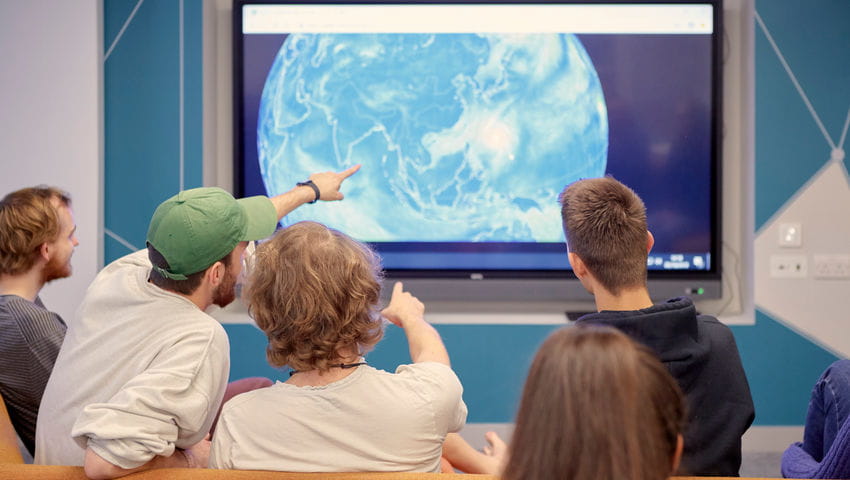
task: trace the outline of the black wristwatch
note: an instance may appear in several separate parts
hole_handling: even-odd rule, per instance
[[[315,194],[315,199],[308,203],[316,203],[320,198],[321,193],[319,189],[314,183],[312,180],[308,180],[304,182],[299,182],[295,185],[298,186],[307,186],[313,189],[313,190]]]

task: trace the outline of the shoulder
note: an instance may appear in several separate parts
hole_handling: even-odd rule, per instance
[[[208,314],[198,309],[187,308],[179,318],[175,317],[173,320],[181,322],[180,327],[187,337],[194,337],[202,341],[217,345],[229,346],[229,338],[222,324]]]
[[[35,303],[16,295],[2,295],[0,298],[0,318],[13,318],[33,312],[48,312],[45,308]]]
[[[463,401],[463,387],[458,377],[449,365],[436,362],[422,362],[398,367],[399,376],[407,375],[411,377],[407,383],[407,390],[412,395],[409,400],[422,402],[423,406],[434,415],[435,424],[440,435],[459,430],[465,423],[468,409]]]
[[[276,388],[277,383],[268,387],[247,391],[234,396],[221,406],[221,419],[231,421],[234,419],[240,419],[245,416],[253,417],[259,415],[264,416],[266,412],[280,405],[279,401],[286,391]],[[241,419],[236,424],[242,423]]]
[[[151,264],[148,255],[148,249],[142,249],[126,255],[115,260],[106,266],[103,271],[108,271],[120,268],[141,267],[145,267],[150,268]]]
[[[126,255],[113,262],[120,265],[132,265],[142,267],[150,267],[151,265],[148,254],[148,250],[145,248],[137,251]]]
[[[428,362],[423,362],[401,365],[396,369],[396,374],[414,376],[430,376],[457,377],[450,366],[443,363],[430,361]]]
[[[422,362],[398,366],[396,372],[396,376],[411,382],[431,385],[440,389],[462,389],[460,381],[456,374],[450,366],[439,362]]]
[[[150,270],[151,266],[148,256],[147,249],[142,249],[124,256],[113,261],[104,267],[96,276],[95,282],[112,276],[118,274],[125,274],[129,271],[140,270]]]
[[[742,361],[733,332],[729,327],[712,316],[702,315],[697,317],[699,332],[699,342],[707,347],[707,353],[710,363],[718,374],[724,375],[731,386],[737,376],[742,382],[746,382]]]
[[[105,296],[109,297],[117,290],[133,290],[134,297],[139,284],[147,280],[151,265],[148,259],[146,249],[142,249],[113,261],[99,271],[87,290],[83,303]],[[122,292],[121,295],[127,295],[129,292]]]
[[[0,324],[15,325],[26,333],[34,334],[40,332],[52,332],[56,330],[65,330],[65,325],[60,316],[48,310],[39,304],[15,295],[8,295],[0,297]]]
[[[697,323],[701,333],[709,336],[714,341],[735,344],[735,339],[732,330],[725,324],[721,322],[715,317],[707,315],[697,315]]]
[[[199,312],[199,316],[191,315],[196,319],[191,322],[187,322],[186,329],[188,335],[197,337],[199,341],[208,345],[207,351],[211,354],[225,354],[229,359],[229,339],[225,329],[218,321],[203,312]]]

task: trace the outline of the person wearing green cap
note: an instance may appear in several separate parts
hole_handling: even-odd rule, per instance
[[[147,469],[170,467],[207,467],[209,452],[209,433],[223,398],[229,373],[229,345],[225,330],[204,311],[212,305],[225,306],[234,300],[236,280],[241,270],[243,254],[249,241],[263,239],[273,233],[281,217],[307,202],[342,200],[340,185],[360,168],[359,164],[344,171],[317,173],[284,194],[269,198],[262,196],[237,200],[220,188],[200,188],[183,191],[161,203],[152,216],[147,235],[147,249],[126,256],[105,267],[94,280],[68,330],[43,398],[37,422],[35,463],[84,466],[90,478],[114,478]]]

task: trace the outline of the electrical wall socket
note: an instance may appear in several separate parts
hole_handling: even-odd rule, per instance
[[[770,255],[770,276],[776,278],[806,278],[808,273],[807,270],[807,260],[805,255]]]
[[[838,254],[836,255],[814,255],[814,277],[821,279],[850,279],[850,255],[846,254]]]

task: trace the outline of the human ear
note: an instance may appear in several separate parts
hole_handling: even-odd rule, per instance
[[[585,265],[579,256],[572,252],[568,252],[568,259],[571,266],[575,275],[580,279],[587,275],[587,269]]]
[[[226,269],[224,265],[221,261],[218,261],[208,268],[205,275],[210,284],[214,287],[218,287],[222,282],[225,276],[225,271]]]
[[[654,237],[650,231],[647,231],[647,253],[649,253],[654,245]]]

